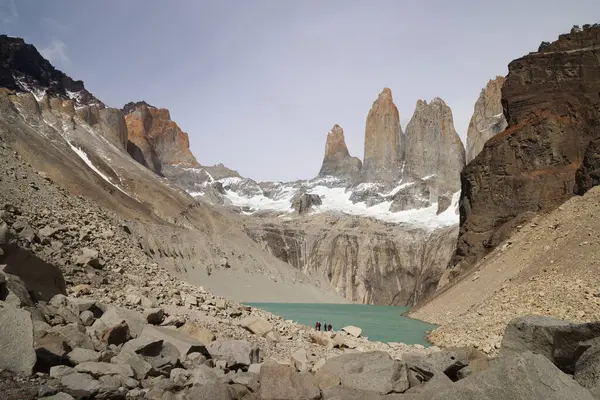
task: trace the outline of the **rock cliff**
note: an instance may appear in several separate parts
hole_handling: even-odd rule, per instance
[[[447,261],[453,252],[458,230],[457,225],[433,231],[394,225],[374,220],[348,216],[315,215],[285,222],[255,219],[247,221],[247,233],[272,254],[310,276],[324,277],[335,287],[338,293],[355,302],[370,304],[414,305],[433,294],[446,267]]]
[[[460,172],[464,166],[465,160],[465,151],[461,140],[454,128],[453,117],[450,109],[442,99],[436,97],[429,104],[421,99],[417,101],[415,112],[406,128],[405,143],[405,158],[404,177],[410,180],[435,175],[437,184],[442,191],[457,191],[460,186]]]
[[[127,150],[135,160],[157,173],[161,174],[164,167],[174,166],[189,167],[195,167],[200,165],[189,149],[189,139],[187,133],[183,132],[175,122],[171,120],[169,110],[156,108],[144,102],[126,104],[123,109],[127,126],[128,136]]]
[[[574,194],[574,190],[584,191],[597,181],[597,145],[600,134],[599,122],[600,118],[600,27],[595,26],[561,35],[555,43],[541,45],[539,51],[510,62],[508,75],[502,89],[502,104],[509,127],[488,141],[479,155],[461,173],[460,232],[456,253],[451,263],[467,266],[478,260],[511,234],[514,228],[538,212],[545,212],[554,209]]]
[[[474,113],[470,121],[467,134],[466,162],[468,163],[476,157],[481,151],[486,141],[504,130],[507,125],[506,118],[504,117],[501,99],[501,91],[505,78],[498,75],[495,79],[488,81],[486,87],[482,90],[478,99],[474,107]]]
[[[343,130],[337,123],[328,133],[326,142],[324,159],[318,176],[322,177],[327,176],[333,176],[341,178],[355,179],[359,176],[362,165],[361,159],[355,157],[351,157],[345,142]]]
[[[399,113],[393,101],[390,88],[385,88],[379,95],[377,100],[373,103],[372,107],[367,116],[365,134],[365,145],[362,172],[363,180],[369,182],[381,180],[384,181],[394,181],[398,180],[401,174],[401,167],[403,155],[403,147],[402,140],[403,136],[399,118]]]

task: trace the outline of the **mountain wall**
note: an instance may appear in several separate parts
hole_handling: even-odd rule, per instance
[[[507,125],[506,118],[504,117],[501,99],[501,91],[505,78],[501,76],[497,76],[494,80],[489,80],[486,86],[481,92],[479,97],[474,107],[474,113],[470,121],[467,134],[466,159],[467,163],[474,159],[481,151],[486,141],[504,130]]]
[[[253,219],[246,222],[246,232],[274,256],[290,264],[307,275],[323,277],[333,285],[339,294],[355,302],[369,304],[402,305],[414,305],[432,295],[435,290],[453,251],[459,227],[454,226],[433,231],[388,224],[370,219],[347,216],[314,215],[285,222]]]
[[[175,122],[171,120],[169,110],[163,108],[159,109],[144,102],[126,104],[123,109],[127,126],[128,136],[127,150],[136,161],[149,168],[158,174],[162,174],[162,169],[170,166],[195,167],[200,165],[189,149],[189,139],[187,133],[183,132]]]
[[[412,117],[406,128],[404,143],[405,150],[404,167],[404,180],[412,180],[422,178],[427,176],[436,175],[436,182],[441,192],[449,191],[456,192],[460,186],[460,173],[465,163],[465,152],[463,144],[454,127],[452,112],[443,100],[435,97],[429,104],[425,101],[419,99]]]
[[[556,42],[543,44],[538,51],[512,61],[509,65],[509,72],[502,89],[502,106],[508,125],[507,129],[487,141],[481,153],[465,167],[461,175],[460,230],[456,253],[450,265],[468,266],[477,261],[510,235],[514,229],[537,213],[551,211],[573,195],[575,191],[582,192],[598,181],[598,142],[600,135],[600,26],[592,26],[582,30],[574,29],[568,34],[561,35]]]

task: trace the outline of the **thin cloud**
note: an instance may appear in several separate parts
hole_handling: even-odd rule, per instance
[[[18,21],[18,13],[16,5],[14,0],[0,0],[0,22],[4,25],[12,23]]]
[[[55,19],[48,17],[42,17],[40,21],[41,23],[47,27],[52,31],[59,32],[66,32],[70,30],[70,27]]]
[[[40,52],[46,59],[56,66],[64,68],[70,66],[71,62],[70,58],[66,55],[66,47],[65,43],[57,39],[53,39],[48,46],[41,49]]]

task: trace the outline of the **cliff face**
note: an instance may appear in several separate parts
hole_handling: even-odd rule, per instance
[[[356,157],[351,157],[348,150],[345,140],[343,130],[337,123],[328,134],[326,142],[324,159],[318,177],[331,176],[342,178],[356,179],[359,175],[363,163]]]
[[[394,227],[390,229],[389,224],[353,217],[312,216],[299,220],[284,222],[248,222],[246,230],[250,236],[272,254],[310,276],[324,277],[335,287],[338,293],[353,301],[368,304],[413,305],[433,294],[453,251],[458,231],[458,226],[441,229],[431,232],[419,229]]]
[[[452,112],[442,99],[436,98],[429,103],[421,100],[418,101],[413,116],[407,126],[405,138],[405,161],[404,176],[409,179],[416,179],[436,175],[436,182],[441,191],[457,191],[460,186],[460,173],[465,163],[465,150],[460,138],[454,128]]]
[[[509,127],[488,141],[479,155],[461,173],[460,234],[452,264],[470,265],[486,254],[511,233],[515,226],[530,218],[534,213],[550,211],[572,196],[575,190],[581,193],[598,181],[597,151],[600,134],[600,57],[600,26],[564,34],[554,43],[541,46],[540,51],[515,60],[509,64],[509,73],[502,89],[502,103]]]
[[[397,108],[393,102],[391,90],[386,87],[379,95],[368,114],[366,123],[365,136],[365,146],[362,173],[363,180],[368,182],[380,180],[385,181],[395,181],[401,176],[401,163],[403,157],[402,132],[399,120],[399,114]]]
[[[486,141],[504,130],[507,125],[506,118],[504,117],[501,100],[501,90],[506,78],[498,76],[494,79],[489,81],[486,86],[481,92],[479,97],[474,107],[474,113],[470,121],[467,134],[467,139],[466,162],[468,163],[480,153]]]
[[[160,175],[163,168],[172,166],[195,167],[200,165],[190,151],[188,135],[180,129],[176,123],[170,119],[170,112],[166,109],[159,109],[144,102],[129,103],[122,109],[126,114],[125,118],[128,134],[128,141],[127,150],[134,159]]]

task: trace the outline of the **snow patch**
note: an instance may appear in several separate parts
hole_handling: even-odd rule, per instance
[[[412,186],[416,183],[414,182],[408,182],[399,185],[393,189],[388,193],[384,194],[378,194],[382,197],[388,197],[396,195],[398,192],[404,188],[411,186]]]
[[[97,168],[93,164],[85,152],[81,149],[74,146],[71,142],[67,141],[67,142],[71,148],[92,170],[107,182],[129,197],[129,194],[122,189],[118,186],[111,182],[111,180]]]
[[[32,93],[35,98],[38,102],[42,100],[42,98],[46,95],[46,91],[38,88],[36,88],[30,85],[21,77],[17,77],[13,76],[18,86],[23,90]]]

